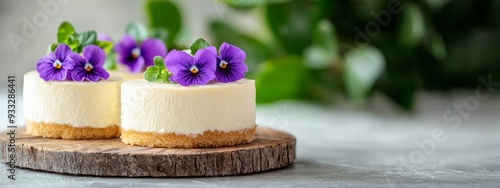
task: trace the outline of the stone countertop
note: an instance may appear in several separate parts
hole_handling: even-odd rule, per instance
[[[347,187],[500,187],[500,107],[500,96],[495,96],[479,103],[476,108],[469,108],[462,117],[453,111],[453,105],[468,102],[469,92],[457,94],[424,94],[417,97],[422,102],[418,103],[414,113],[406,113],[395,110],[384,100],[377,99],[369,105],[368,110],[350,110],[319,106],[301,102],[283,102],[257,107],[257,122],[262,126],[267,126],[287,131],[297,137],[297,158],[294,165],[287,168],[261,173],[239,176],[188,178],[128,178],[77,176],[22,169],[17,169],[15,182],[7,178],[8,171],[0,169],[0,187],[150,187],[163,186],[184,187],[303,187],[307,186],[322,187],[338,186]],[[7,165],[1,163],[1,168],[7,169]]]

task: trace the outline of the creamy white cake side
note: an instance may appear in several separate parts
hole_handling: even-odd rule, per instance
[[[82,127],[102,128],[112,125],[120,125],[120,78],[116,78],[110,77],[110,79],[97,82],[54,81],[47,82],[40,78],[36,71],[32,71],[24,74],[24,89],[23,93],[24,107],[24,113],[25,117],[28,121],[58,124],[66,124],[75,127]]]
[[[243,79],[235,82],[227,83],[217,83],[198,86],[191,86],[185,87],[177,84],[165,83],[156,83],[148,82],[142,79],[123,81],[122,88],[122,120],[121,125],[122,129],[144,132],[171,133],[191,135],[200,134],[207,130],[228,132],[252,128],[255,126],[256,106],[256,101],[255,84],[254,80]]]

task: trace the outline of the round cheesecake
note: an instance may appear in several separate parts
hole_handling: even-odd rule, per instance
[[[98,139],[119,137],[120,133],[120,88],[121,78],[111,77],[107,80],[102,80],[98,82],[55,81],[44,81],[35,70],[24,75],[24,92],[23,96],[24,104],[24,113],[26,121],[26,129],[29,134],[51,138],[74,139]]]
[[[122,87],[121,139],[125,144],[153,147],[180,148],[214,147],[229,146],[250,142],[254,140],[256,128],[255,119],[256,97],[254,81],[245,79],[229,83],[211,83],[206,85],[185,87],[177,84],[148,82],[143,79],[124,81]]]

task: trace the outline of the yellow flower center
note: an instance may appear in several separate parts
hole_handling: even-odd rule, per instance
[[[58,60],[57,60],[53,63],[53,67],[57,68],[55,69],[60,69],[62,67],[62,63]]]
[[[190,69],[190,71],[194,74],[195,74],[199,71],[197,67],[196,66],[192,66]]]
[[[93,68],[93,67],[90,63],[86,63],[84,67],[87,72],[91,71]]]
[[[131,53],[133,58],[135,59],[139,57],[141,55],[141,51],[140,48],[134,48]]]
[[[223,60],[222,60],[219,65],[221,68],[225,69],[227,66],[227,62]]]

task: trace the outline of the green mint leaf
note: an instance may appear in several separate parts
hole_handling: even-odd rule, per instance
[[[192,56],[193,55],[200,49],[203,49],[209,46],[209,45],[204,39],[200,38],[198,39],[192,44],[190,48]]]
[[[155,56],[153,60],[154,61],[154,65],[160,68],[165,68],[164,59],[163,57],[159,56]]]
[[[80,51],[75,51],[76,48],[80,45],[80,41],[78,40],[79,36],[79,34],[75,32],[75,33],[70,34],[63,43],[67,44],[73,51],[78,52]]]
[[[105,54],[108,55],[112,49],[113,47],[113,42],[109,41],[96,41],[96,43],[95,44],[104,50]]]
[[[137,22],[131,22],[127,25],[126,29],[126,33],[136,40],[137,41],[142,41],[147,38],[148,34],[147,30],[145,26]]]
[[[147,0],[145,6],[147,17],[148,22],[149,20],[148,26],[151,28],[162,28],[166,30],[168,34],[168,36],[165,41],[166,45],[170,47],[175,45],[175,42],[179,33],[180,33],[182,25],[182,16],[181,11],[174,1],[168,0]],[[165,16],[165,13],[168,13],[168,16]]]
[[[149,37],[154,38],[160,39],[160,40],[164,41],[164,42],[168,40],[169,34],[168,35],[168,30],[164,28],[151,28],[149,31]]]
[[[75,33],[74,27],[68,22],[62,22],[59,27],[58,30],[57,35],[57,39],[58,43],[65,43],[67,38],[72,34]]]
[[[172,75],[168,74],[168,70],[166,68],[162,68],[160,71],[160,75],[159,73],[157,80],[162,81],[164,83],[168,82],[169,81],[169,77]]]
[[[115,55],[113,51],[110,52],[110,53],[106,55],[106,59],[104,64],[104,68],[107,70],[117,70],[116,60],[114,55]]]
[[[97,37],[97,33],[94,31],[87,31],[79,33],[78,39],[82,48],[88,45],[96,43]]]
[[[148,81],[151,82],[160,82],[164,83],[169,81],[170,74],[168,72],[164,64],[164,58],[160,56],[156,56],[153,61],[154,61],[154,65],[147,68],[147,69],[144,74],[144,78]]]
[[[144,75],[144,79],[148,81],[149,82],[156,82],[158,78],[158,76],[160,72],[160,68],[159,68],[155,66],[149,66],[145,72]]]
[[[47,50],[47,54],[52,53],[50,52],[54,52],[58,45],[58,43],[54,43],[50,45],[49,46]]]

